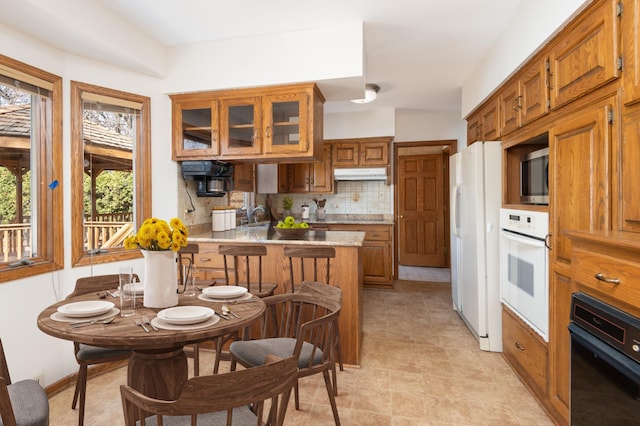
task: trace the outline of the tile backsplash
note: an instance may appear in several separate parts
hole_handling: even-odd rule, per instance
[[[387,184],[383,181],[338,181],[335,194],[276,194],[271,195],[274,205],[278,211],[282,211],[282,199],[287,195],[293,199],[292,213],[297,213],[301,211],[302,204],[306,202],[310,207],[310,213],[315,215],[316,205],[312,198],[326,199],[325,209],[327,214],[372,214],[393,215],[393,199],[392,186]],[[257,202],[264,205],[265,195],[258,195]]]

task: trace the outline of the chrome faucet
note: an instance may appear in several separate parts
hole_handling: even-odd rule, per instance
[[[266,213],[266,209],[261,205],[259,205],[254,208],[249,207],[247,210],[247,220],[249,224],[253,223],[257,223],[257,218],[256,213],[259,211],[263,211],[261,212]]]

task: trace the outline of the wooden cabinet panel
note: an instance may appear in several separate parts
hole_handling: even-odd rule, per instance
[[[622,0],[623,7],[622,24],[622,46],[624,62],[623,81],[624,103],[629,104],[640,100],[640,0]]]
[[[519,98],[520,94],[519,85],[519,80],[515,80],[501,90],[500,99],[500,104],[502,116],[501,121],[501,130],[503,134],[509,133],[519,128],[520,127]]]
[[[500,139],[501,135],[499,107],[499,103],[496,99],[488,102],[486,106],[481,111],[481,116],[482,124],[481,128],[482,140],[489,141],[495,141]]]
[[[173,135],[172,160],[197,159],[208,159],[219,154],[218,121],[218,103],[209,99],[200,100],[196,99],[189,101],[174,101],[172,113],[172,129]]]
[[[638,142],[638,135],[640,135],[640,103],[628,108],[623,118],[623,127],[622,142],[620,145],[620,209],[619,209],[621,229],[625,231],[640,232],[640,192],[639,188],[640,178],[640,145]]]
[[[309,163],[283,164],[279,165],[279,170],[282,170],[281,175],[285,177],[280,181],[279,192],[284,193],[330,193],[334,191],[333,171],[331,165],[331,147],[328,143],[323,148],[323,156],[321,161]]]
[[[551,107],[556,108],[614,79],[619,77],[618,62],[619,54],[617,4],[617,0],[602,1],[601,6],[570,24],[570,29],[567,34],[560,38],[551,52],[550,59],[552,79],[551,100]]]
[[[502,338],[503,342],[503,355],[530,389],[540,397],[544,399],[546,397],[547,365],[547,350],[546,343],[521,320],[507,308],[503,306],[502,313],[503,334]]]
[[[568,329],[570,314],[572,287],[570,278],[558,273],[551,273],[550,278],[550,316],[549,345],[549,403],[556,417],[562,420],[562,424],[569,424],[570,388],[570,337]]]
[[[611,187],[610,152],[612,145],[613,131],[609,119],[609,114],[617,100],[613,97],[575,112],[551,129],[549,134],[550,154],[551,221],[550,227],[553,240],[551,253],[552,263],[561,262],[569,265],[571,257],[571,241],[562,233],[566,229],[608,229],[611,225]]]
[[[467,146],[468,146],[477,141],[481,139],[481,116],[480,111],[468,117],[467,122]]]
[[[247,163],[239,163],[234,165],[234,172],[233,176],[234,182],[234,191],[247,192],[252,192],[254,188],[254,165]]]
[[[355,225],[345,224],[328,224],[327,230],[356,231],[365,232],[366,234],[363,244],[362,256],[363,260],[363,282],[368,286],[380,286],[388,289],[392,284],[393,278],[392,265],[393,267],[392,250],[392,229],[391,225],[365,225],[359,224]],[[318,229],[316,225],[312,225],[314,229]]]
[[[214,157],[225,160],[284,162],[305,161],[320,157],[323,141],[323,112],[324,98],[314,83],[301,83],[288,85],[245,89],[236,89],[188,94],[172,95],[173,119],[173,159],[210,159]]]
[[[333,167],[364,167],[389,166],[389,153],[391,138],[362,138],[364,139],[344,140],[336,140],[328,141],[332,147],[332,163]]]

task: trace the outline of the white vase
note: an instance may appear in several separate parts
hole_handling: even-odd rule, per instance
[[[144,297],[143,302],[145,307],[154,308],[164,308],[178,305],[177,282],[177,253],[170,250],[166,251],[155,251],[141,250],[145,260],[144,267]]]

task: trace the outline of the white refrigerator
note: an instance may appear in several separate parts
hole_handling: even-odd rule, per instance
[[[478,342],[481,350],[502,352],[502,330],[499,277],[499,211],[502,201],[502,150],[500,142],[483,142],[479,141],[450,157],[450,173],[451,199],[450,218],[451,240],[451,276],[453,307],[460,315]]]

